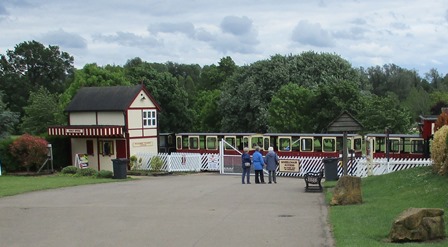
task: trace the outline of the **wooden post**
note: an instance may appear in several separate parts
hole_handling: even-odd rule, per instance
[[[348,160],[348,156],[347,139],[347,133],[345,130],[343,133],[343,154],[342,154],[343,174],[344,176],[348,175],[348,170],[347,166]]]

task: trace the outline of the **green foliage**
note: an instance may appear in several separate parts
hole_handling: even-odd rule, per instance
[[[0,158],[2,166],[2,170],[8,172],[13,172],[19,170],[19,165],[15,158],[12,155],[10,151],[10,147],[13,142],[14,142],[14,138],[10,137],[7,138],[1,139],[0,140]]]
[[[153,172],[157,172],[161,171],[161,169],[164,165],[164,161],[158,156],[156,156],[152,158],[150,162],[151,171]]]
[[[433,162],[432,168],[434,173],[442,175],[446,174],[448,169],[448,125],[444,125],[434,133],[434,136],[433,141],[431,145],[431,158]]]
[[[48,150],[47,147],[48,143],[44,138],[32,136],[28,134],[24,134],[18,138],[11,144],[10,149],[11,153],[20,165],[24,167],[28,170],[33,166],[37,167],[43,164],[47,157]]]
[[[219,99],[221,95],[221,91],[216,89],[217,90],[206,91],[202,91],[198,93],[195,103],[194,107],[195,113],[195,125],[192,129],[192,131],[203,132],[219,132],[220,128],[220,124],[222,116],[219,112],[218,105]]]
[[[53,158],[53,168],[57,170],[59,170],[66,166],[72,162],[71,151],[71,146],[70,139],[69,137],[51,136],[45,136],[46,140],[51,144],[52,144]]]
[[[99,179],[100,178],[111,178],[113,177],[113,173],[112,171],[104,170],[100,170],[97,175]]]
[[[37,91],[41,86],[47,89],[51,93],[60,93],[64,91],[67,84],[73,74],[74,69],[73,64],[74,59],[68,53],[60,51],[58,46],[50,46],[46,47],[37,41],[30,41],[21,43],[15,46],[14,50],[7,50],[5,55],[0,55],[0,86],[0,90],[4,91],[6,96],[5,101],[13,112],[19,112],[23,115],[23,107],[27,105],[28,97],[30,91]]]
[[[314,125],[313,133],[325,132],[328,125],[345,110],[356,116],[362,111],[368,111],[369,109],[364,108],[361,94],[360,93],[359,85],[355,82],[328,78],[325,83],[320,84],[316,89],[316,95],[313,100],[312,105],[312,113],[309,117]]]
[[[7,107],[6,103],[3,102],[3,95],[4,95],[2,91],[0,91],[0,139],[3,138],[7,137],[9,134],[13,132],[14,128],[14,127],[19,121],[19,113],[9,111]]]
[[[68,167],[64,167],[61,171],[62,174],[75,174],[79,171],[77,170],[81,170],[77,167],[73,166],[66,166]]]
[[[98,171],[94,170],[96,169],[90,168],[85,168],[83,169],[78,169],[77,174],[75,175],[90,177],[97,177],[98,175]]]
[[[302,87],[296,84],[290,83],[281,87],[273,97],[268,108],[268,120],[269,132],[286,133],[299,133],[314,132],[312,121],[313,108],[312,106],[314,99],[314,93],[310,89]]]
[[[329,212],[329,216],[337,246],[397,246],[397,244],[386,243],[385,240],[391,228],[393,222],[398,215],[405,210],[411,207],[422,208],[442,208],[446,211],[448,210],[447,197],[448,185],[446,177],[437,176],[431,173],[431,167],[417,167],[384,175],[367,177],[362,179],[362,189],[363,203],[358,205],[334,206],[330,207]],[[446,246],[446,241],[441,242],[400,244],[399,246],[432,246],[430,247]],[[445,220],[445,228],[448,227],[448,222]],[[331,189],[326,191],[331,194]]]
[[[357,119],[363,124],[365,132],[378,133],[384,133],[385,128],[388,127],[392,133],[409,133],[413,122],[411,114],[407,108],[402,107],[396,95],[392,94],[389,94],[385,97],[381,97],[374,95],[368,95],[363,98],[363,110],[357,115]]]
[[[59,108],[57,97],[57,95],[50,93],[45,87],[40,87],[37,91],[31,92],[28,101],[28,105],[24,107],[25,114],[22,119],[21,128],[24,133],[28,133],[36,135],[47,133],[48,126],[55,125],[59,124],[56,118]]]
[[[138,159],[139,158],[135,155],[132,155],[130,158],[130,169],[133,170],[140,170],[142,166],[142,158]]]

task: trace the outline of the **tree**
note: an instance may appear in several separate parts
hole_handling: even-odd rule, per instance
[[[217,89],[209,91],[200,91],[197,96],[194,107],[195,113],[195,124],[191,131],[204,132],[220,132],[220,125],[222,117],[219,113],[218,108],[218,104],[221,93],[221,91]]]
[[[417,120],[420,115],[424,115],[428,114],[431,106],[431,103],[430,94],[425,91],[422,87],[414,87],[410,90],[409,94],[404,102],[403,101],[403,106],[406,106],[412,113],[413,118]]]
[[[319,85],[316,90],[316,95],[312,104],[312,113],[310,116],[314,125],[313,132],[325,132],[328,125],[345,110],[355,116],[360,112],[363,107],[363,104],[358,84],[351,81],[341,81],[335,80],[332,82],[328,79],[328,83]]]
[[[18,163],[29,171],[32,166],[38,168],[44,162],[47,157],[48,150],[47,148],[48,142],[43,138],[32,136],[28,134],[24,134],[15,140],[11,145],[10,149],[11,153],[16,159]]]
[[[313,125],[311,115],[313,114],[312,107],[314,94],[311,90],[292,83],[290,83],[281,87],[279,91],[273,96],[268,108],[268,131],[275,133],[300,133],[313,132]]]
[[[413,121],[412,116],[408,109],[401,106],[397,96],[394,94],[389,94],[385,97],[381,97],[374,95],[367,95],[363,97],[363,105],[362,109],[356,117],[363,124],[365,132],[383,133],[386,127],[390,129],[394,133],[401,133],[405,134],[410,132]]]
[[[11,112],[7,107],[7,105],[3,102],[2,97],[3,99],[3,94],[1,90],[0,93],[0,139],[4,138],[10,134],[13,130],[15,125],[19,122],[19,113],[15,112]]]
[[[106,65],[108,66],[101,67],[96,64],[87,64],[80,70],[76,70],[74,80],[61,96],[60,99],[61,112],[69,104],[71,100],[80,88],[85,87],[90,87],[97,86],[95,87],[116,86],[126,86],[132,84],[126,79],[124,71],[122,67],[116,66]]]
[[[431,145],[431,158],[433,161],[432,170],[435,174],[444,175],[447,173],[448,169],[448,156],[447,158],[448,150],[447,142],[448,134],[448,126],[444,125],[435,132],[434,135],[433,141]]]
[[[159,73],[152,68],[150,64],[139,59],[133,59],[124,65],[125,74],[128,81],[137,81],[144,84],[160,106],[162,111],[160,112],[159,119],[159,124],[161,132],[188,132],[192,127],[193,112],[189,104],[188,95],[184,88],[180,86],[178,80],[169,73],[167,72]]]
[[[23,114],[23,108],[27,103],[29,92],[38,90],[41,86],[47,89],[51,93],[60,93],[64,91],[73,74],[74,70],[73,64],[74,58],[67,53],[60,51],[58,46],[51,46],[45,47],[40,43],[36,41],[30,41],[16,45],[14,50],[7,50],[6,55],[1,55],[0,64],[0,90],[4,90],[5,96],[4,101],[8,104],[11,110]]]
[[[37,91],[35,92],[30,92],[30,96],[28,101],[28,105],[24,107],[25,114],[22,120],[21,128],[24,133],[29,133],[35,135],[46,133],[48,126],[53,125],[60,124],[57,120],[57,116],[59,109],[58,104],[57,95],[50,93],[46,88],[42,87]]]
[[[440,129],[445,125],[448,125],[448,113],[445,111],[443,111],[438,117],[434,125],[434,131],[436,131]]]

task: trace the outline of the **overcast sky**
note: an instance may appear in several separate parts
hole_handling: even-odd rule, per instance
[[[448,0],[258,0],[80,0],[0,0],[0,54],[6,54],[6,50],[14,50],[15,45],[28,41],[35,40],[45,45],[57,45],[75,58],[75,67],[81,68],[88,63],[123,65],[130,59],[139,57],[145,61],[164,63],[168,61],[177,63],[206,65],[217,64],[222,57],[229,56],[239,65],[249,64],[259,60],[267,59],[276,54],[287,55],[310,51],[336,53],[356,67],[367,67],[392,63],[404,68],[416,70],[422,75],[434,67],[444,76],[448,71]]]

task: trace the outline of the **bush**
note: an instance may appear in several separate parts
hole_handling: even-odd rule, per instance
[[[48,143],[45,139],[40,137],[32,136],[28,134],[24,134],[18,138],[11,144],[10,149],[12,156],[16,159],[19,164],[24,167],[29,171],[30,167],[35,166],[37,171],[39,166],[43,164],[47,158],[48,151],[47,147]]]
[[[85,168],[83,169],[79,169],[77,173],[77,175],[84,176],[89,176],[96,177],[98,176],[98,172],[95,169],[91,168]]]
[[[100,170],[98,173],[98,178],[111,178],[113,177],[113,173],[112,171],[104,170]]]
[[[150,162],[151,171],[155,172],[159,172],[163,166],[164,164],[164,162],[160,157],[156,156],[152,158]]]
[[[448,140],[447,135],[448,137],[448,125],[444,125],[438,130],[434,133],[434,138],[431,147],[431,158],[433,161],[432,169],[434,173],[436,173],[440,175],[444,175],[447,171],[448,165],[448,160],[447,153],[448,149],[447,144]]]
[[[74,166],[66,166],[68,167],[64,167],[61,171],[62,174],[76,174],[78,172],[79,168]]]

